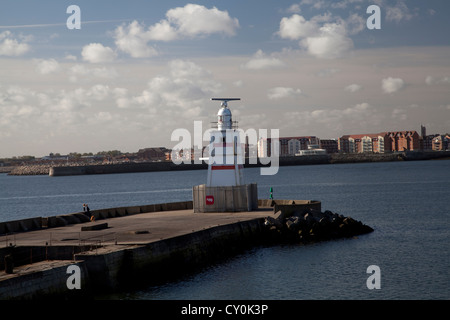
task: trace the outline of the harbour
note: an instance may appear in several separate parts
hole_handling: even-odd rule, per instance
[[[351,313],[361,317],[386,310],[367,304],[368,308],[351,308],[342,300],[450,300],[449,209],[450,156],[449,111],[449,47],[446,39],[448,3],[433,1],[427,3],[340,1],[268,2],[227,2],[199,3],[143,2],[107,7],[95,1],[62,6],[30,2],[5,4],[0,35],[0,114],[0,297],[16,316],[29,312],[93,314],[126,313],[136,316],[138,310],[113,302],[113,308],[86,300],[146,300],[144,315],[169,318],[255,316],[283,318],[283,313],[299,317]],[[423,303],[399,306],[416,315]],[[337,300],[326,309],[311,300]],[[22,300],[38,300],[36,308],[23,308]],[[221,104],[218,113],[211,100]]]
[[[186,273],[258,245],[275,245],[288,241],[292,243],[302,241],[312,242],[356,236],[372,232],[371,228],[357,221],[327,211],[322,214],[320,201],[302,200],[258,200],[258,207],[251,211],[197,213],[192,202],[167,203],[140,207],[112,208],[92,211],[90,220],[84,212],[54,217],[29,219],[25,221],[13,221],[0,224],[0,242],[5,244],[0,250],[0,283],[0,299],[52,299],[91,298],[98,294],[115,293],[138,286],[155,284]],[[67,276],[74,269],[79,271],[77,283],[73,288]],[[294,225],[291,218],[304,218],[303,227]],[[82,291],[70,291],[75,288]]]
[[[30,164],[12,167],[0,167],[0,173],[6,173],[10,175],[39,175],[60,176],[79,175],[102,174],[127,173],[167,171],[206,170],[208,166],[203,160],[202,163],[188,163],[175,164],[171,161],[163,161],[159,162],[122,163],[114,164],[97,164],[89,165],[81,164],[73,165],[55,164],[38,165]],[[351,163],[383,162],[400,161],[414,161],[444,159],[450,158],[450,151],[404,151],[406,152],[389,153],[381,154],[377,153],[351,154],[339,154],[341,153],[318,155],[290,156],[279,157],[279,166],[336,164]],[[244,158],[244,168],[251,168],[268,166],[268,161],[260,158],[254,159]]]
[[[245,169],[245,180],[258,183],[258,199],[269,198],[269,188],[273,187],[275,197],[282,199],[320,199],[324,210],[332,210],[362,221],[374,228],[374,232],[356,238],[328,241],[305,245],[253,246],[220,261],[200,268],[195,272],[161,283],[106,296],[106,299],[156,300],[189,299],[324,299],[447,299],[450,295],[448,287],[448,255],[445,244],[449,236],[449,219],[445,194],[449,176],[449,160],[426,161],[317,165],[311,166],[289,166],[280,168],[276,181],[260,176],[257,168]],[[206,175],[201,169],[182,172],[156,172],[107,175],[62,176],[56,180],[47,176],[14,176],[0,175],[0,183],[4,189],[0,201],[1,221],[60,215],[80,211],[82,202],[88,202],[92,210],[124,205],[135,207],[143,203],[182,202],[192,198],[192,185],[203,182]],[[367,267],[373,264],[380,265],[382,284],[380,290],[367,290]],[[80,224],[77,233],[67,234],[66,238],[78,239]]]

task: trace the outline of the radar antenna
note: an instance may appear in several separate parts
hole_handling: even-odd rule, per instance
[[[240,100],[240,98],[211,98],[211,100],[216,101],[222,101],[222,102],[221,106],[223,107],[227,107],[227,102],[229,101],[233,101]]]

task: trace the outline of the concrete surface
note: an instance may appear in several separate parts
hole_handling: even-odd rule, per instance
[[[144,213],[89,222],[14,234],[15,235],[0,236],[0,248],[11,245],[20,246],[45,246],[97,244],[101,245],[112,244],[145,244],[193,232],[220,225],[230,224],[241,221],[265,217],[273,214],[273,208],[261,208],[255,211],[247,212],[207,213],[194,213],[192,209],[172,211],[167,211]],[[108,228],[100,230],[86,231],[81,231],[82,227],[108,223]]]

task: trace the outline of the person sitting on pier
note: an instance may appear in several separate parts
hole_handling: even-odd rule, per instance
[[[83,204],[83,210],[88,217],[90,217],[90,221],[95,221],[95,217],[94,214],[91,214],[89,207],[87,204]]]

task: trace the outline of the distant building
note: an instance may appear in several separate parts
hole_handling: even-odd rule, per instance
[[[438,135],[432,138],[432,150],[437,151],[447,150],[450,149],[450,144],[449,146],[450,140],[450,136],[448,135]]]
[[[421,137],[424,139],[426,136],[426,127],[422,125],[421,126]]]
[[[297,153],[294,155],[298,156],[315,155],[320,155],[327,154],[327,151],[324,149],[319,149],[314,148],[306,150],[301,150]]]
[[[372,134],[345,135],[339,138],[338,144],[339,152],[346,153],[368,153],[366,152],[380,153],[409,150],[410,151],[420,149],[420,137],[416,131],[399,131],[395,132],[384,132]]]
[[[388,148],[388,137],[387,133],[379,133],[375,134],[367,134],[349,135],[345,135],[338,139],[338,146],[339,152],[344,153],[362,153],[369,152],[380,153],[384,153]]]
[[[47,160],[56,161],[65,161],[69,160],[69,156],[67,155],[63,155],[50,153],[48,156],[43,156],[45,157],[40,158],[40,160],[49,161]]]
[[[300,136],[298,137],[279,137],[279,156],[294,156],[301,150],[308,150],[308,146],[313,145],[320,145],[320,139],[314,136]],[[272,139],[270,138],[265,139],[261,138],[258,142],[258,152],[257,150],[258,157],[271,157],[271,147]]]
[[[334,139],[321,139],[320,142],[320,147],[321,149],[325,149],[328,154],[336,153],[339,151],[338,146],[338,140]]]
[[[163,147],[154,147],[150,148],[140,149],[137,153],[137,158],[141,160],[152,161],[159,161],[166,160],[166,153],[170,151],[167,148]]]
[[[420,150],[420,139],[419,134],[415,131],[400,131],[398,132],[387,132],[389,140],[390,147],[390,151],[405,151]]]
[[[420,144],[420,149],[425,151],[429,151],[433,150],[433,138],[439,135],[435,134],[433,135],[423,136],[421,140],[420,139],[421,146]]]

